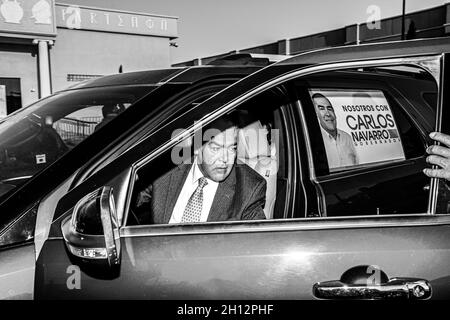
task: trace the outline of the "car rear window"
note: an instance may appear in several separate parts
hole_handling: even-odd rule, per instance
[[[429,105],[434,103],[431,95],[436,95],[436,84],[431,80],[419,79],[370,71],[333,72],[311,77],[306,83],[302,82],[297,85],[305,90],[304,99],[309,100],[303,104],[311,106],[304,111],[309,115],[308,122],[316,122],[312,125],[308,124],[312,141],[313,157],[317,177],[334,173],[415,158],[425,154],[426,140],[426,132],[432,131],[435,119],[435,109]],[[329,112],[316,110],[314,97],[322,97],[319,101],[323,104],[330,104]],[[334,127],[328,129],[336,129],[337,136],[329,135],[326,129],[327,124]],[[319,113],[323,113],[321,118]]]
[[[437,93],[437,84],[432,76],[427,77],[421,72],[406,74],[404,69],[397,73],[361,68],[353,70],[345,70],[319,73],[297,81],[296,85],[305,122],[310,148],[309,170],[311,183],[321,192],[316,195],[320,200],[319,216],[348,216],[420,213],[426,212],[429,198],[428,188],[429,180],[421,171],[426,165],[427,134],[433,130],[436,114],[434,109],[426,101],[422,93]]]

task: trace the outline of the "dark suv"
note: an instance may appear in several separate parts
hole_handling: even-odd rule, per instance
[[[427,134],[436,130],[446,131],[450,117],[442,106],[448,104],[450,38],[332,48],[303,54],[266,66],[229,64],[126,74],[97,79],[54,95],[5,119],[0,125],[0,142],[10,169],[2,169],[3,182],[6,186],[0,205],[0,250],[1,298],[77,299],[106,298],[186,299],[315,299],[449,298],[450,222],[447,185],[442,181],[427,178],[421,171],[427,166],[425,149],[432,143]],[[240,123],[235,158],[248,166],[265,181],[264,220],[217,220],[195,223],[159,223],[151,219],[153,207],[141,199],[152,198],[152,186],[169,172],[195,155],[195,142],[205,126],[232,115]],[[173,212],[175,203],[168,201],[162,210]],[[44,136],[50,142],[43,147],[38,143]],[[214,205],[210,211],[225,209]],[[94,127],[104,118],[101,128]],[[209,212],[214,217],[223,212]]]

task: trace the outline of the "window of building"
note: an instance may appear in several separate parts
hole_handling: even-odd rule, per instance
[[[22,106],[21,90],[20,79],[18,78],[0,78],[0,118],[5,116],[21,108]]]

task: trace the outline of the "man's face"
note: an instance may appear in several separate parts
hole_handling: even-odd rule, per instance
[[[230,173],[236,160],[237,136],[237,128],[233,127],[221,132],[216,135],[208,142],[203,145],[198,155],[198,162],[201,170],[205,177],[217,182],[220,182],[226,179]]]
[[[335,131],[337,126],[336,123],[336,116],[334,112],[334,110],[329,100],[323,97],[316,97],[318,98],[314,98],[314,103],[317,115],[318,115],[319,120],[321,127],[327,131],[332,132],[334,132]]]

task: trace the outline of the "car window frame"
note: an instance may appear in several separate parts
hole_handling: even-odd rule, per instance
[[[322,69],[316,72],[332,71],[335,71],[343,69],[349,69],[357,67],[374,67],[390,65],[406,65],[410,64],[423,69],[432,75],[436,82],[438,88],[438,92],[442,92],[441,79],[442,71],[438,68],[436,68],[436,64],[441,64],[443,54],[432,54],[428,55],[418,55],[410,57],[376,59],[373,60],[355,61],[326,64],[308,68],[308,74],[317,73],[310,70],[313,69]],[[310,148],[310,141],[304,113],[301,109],[301,105],[299,103],[300,115],[302,126],[306,140],[306,144],[308,146],[308,161],[312,180],[313,179],[317,179],[314,172],[314,165],[312,157],[312,151]],[[429,195],[429,206],[427,212],[423,214],[435,214],[435,209],[430,205],[437,196],[437,189],[432,189]],[[293,77],[298,72],[295,72],[289,76]],[[328,219],[332,219],[334,217],[325,217]],[[415,120],[412,117],[408,117],[413,121]],[[423,129],[419,126],[421,133]],[[408,160],[413,162],[414,158]]]
[[[206,228],[201,224],[178,226],[169,228],[165,225],[154,225],[149,228],[156,228],[148,230],[148,226],[137,226],[121,227],[119,236],[139,236],[168,234],[187,233],[215,233],[240,232],[241,227],[244,233],[251,229],[256,231],[267,230],[273,231],[290,229],[291,230],[328,227],[335,228],[370,227],[403,225],[407,224],[416,225],[445,224],[450,223],[450,215],[436,215],[436,220],[429,219],[432,213],[428,213],[396,215],[338,217],[310,218],[303,218],[256,221],[232,221],[226,229],[221,222],[209,222],[209,226],[220,224],[219,228]],[[321,64],[310,66],[302,66],[293,70],[274,77],[269,80],[262,82],[248,90],[235,94],[231,94],[232,98],[219,109],[201,119],[202,123],[207,123],[231,110],[260,92],[283,84],[298,77],[305,76],[315,73],[359,66],[380,66],[400,64],[408,64],[419,65],[424,68],[431,64],[439,63],[443,54],[426,54],[407,58],[402,57],[349,61]],[[158,147],[153,148],[148,157],[152,159],[159,155],[167,148],[172,147],[192,133],[198,126],[194,125],[172,141]],[[229,96],[236,84],[225,89],[224,96]],[[212,103],[208,100],[199,106],[207,104],[214,106],[218,99],[214,99]],[[430,197],[435,195],[435,191],[430,191]],[[441,90],[440,82],[437,81],[439,90]],[[247,79],[253,79],[251,74]],[[65,215],[59,215],[58,220]],[[435,78],[437,73],[432,73]],[[310,221],[314,224],[309,226]]]
[[[432,75],[438,87],[438,93],[442,93],[443,89],[441,85],[442,82],[443,70],[439,69],[442,65],[442,61],[444,54],[429,55],[418,55],[409,57],[377,59],[371,60],[347,62],[331,64],[330,68],[325,68],[321,71],[336,71],[361,67],[372,67],[402,65],[413,65],[423,69]],[[318,185],[320,177],[315,176],[315,172],[311,146],[311,141],[309,137],[308,128],[305,115],[300,104],[299,106],[304,132],[308,148],[307,152],[309,160],[309,167],[311,180]],[[436,179],[431,179],[427,213],[411,214],[402,214],[401,216],[434,215],[436,215],[436,201],[438,192]],[[321,219],[332,219],[335,217],[321,217]],[[436,121],[438,125],[440,120],[437,113]],[[340,63],[341,64],[346,67],[343,68],[339,68]],[[367,216],[358,216],[361,218],[367,218]],[[322,202],[320,205],[323,209],[323,201],[318,202]],[[414,161],[414,157],[413,159],[409,159],[409,161]],[[438,63],[439,68],[435,68]],[[437,186],[432,186],[434,182]],[[392,216],[390,215],[381,215],[384,216]],[[408,159],[400,161],[408,161]]]
[[[441,132],[445,134],[450,134],[450,126],[449,122],[450,114],[449,108],[444,107],[450,105],[450,90],[444,90],[443,88],[447,87],[448,89],[450,82],[450,52],[442,53],[440,58],[439,81],[438,101],[436,117],[435,131]],[[448,192],[444,189],[448,189],[448,181],[436,178],[431,178],[430,189],[435,195],[431,198],[430,196],[429,210],[434,214],[439,206],[440,210],[443,206],[448,213],[448,200],[440,197],[440,189],[443,189],[442,196],[445,197]],[[434,142],[433,145],[441,145],[437,142]],[[435,169],[437,166],[433,166]]]
[[[439,61],[441,55],[418,55],[417,57],[405,58],[390,58],[361,61],[340,62],[309,67],[299,69],[280,76],[258,86],[243,94],[238,98],[229,102],[211,114],[206,116],[199,121],[199,123],[206,124],[212,121],[211,117],[215,115],[218,117],[234,109],[249,99],[266,90],[277,86],[286,85],[291,81],[298,77],[325,71],[356,68],[358,66],[372,66],[413,65],[425,69],[435,78],[439,90],[441,89],[439,81],[436,78],[436,74],[425,68],[431,61],[435,63]],[[180,142],[188,136],[185,132],[174,139],[173,145],[166,145],[167,148],[173,147],[175,144]],[[146,163],[158,155],[164,152],[163,146],[153,154],[146,158]],[[189,134],[199,128],[195,125],[187,130]],[[306,127],[303,121],[302,126],[305,131]],[[307,157],[311,158],[311,149]],[[325,217],[328,219],[333,219],[336,217]],[[410,214],[414,216],[423,214]],[[359,216],[363,218],[367,218],[367,216]],[[430,192],[430,199],[433,193]],[[308,130],[303,132],[307,134]],[[404,217],[409,215],[400,215]],[[424,214],[430,214],[429,212]],[[293,218],[296,220],[299,218]],[[302,117],[303,120],[306,118]]]
[[[210,118],[208,114],[202,117],[192,126],[186,129],[181,133],[175,136],[170,140],[165,142],[159,149],[156,154],[150,153],[132,165],[129,182],[127,188],[127,198],[125,206],[125,211],[120,220],[122,228],[133,227],[137,226],[126,225],[131,205],[131,201],[133,197],[133,188],[139,169],[147,165],[161,155],[169,151],[177,144],[183,140],[193,135],[196,130],[207,125],[227,113],[238,108],[247,101],[264,92],[260,92],[241,102],[241,104],[237,104],[234,108],[222,113],[219,111],[227,105],[227,102],[220,108],[212,112],[218,115],[214,118]],[[292,209],[295,197],[296,180],[297,171],[295,155],[296,151],[290,152],[288,150],[296,150],[294,139],[292,139],[292,133],[295,128],[292,124],[292,105],[288,103],[280,105],[280,112],[283,117],[291,126],[286,123],[285,134],[289,138],[285,140],[287,156],[291,158],[287,160],[288,164],[287,173],[288,177],[287,192],[285,198],[284,219],[289,218],[289,211],[293,211]],[[289,94],[282,85],[267,90],[275,89],[279,95],[284,95],[287,99],[291,98]],[[208,225],[215,222],[200,222],[196,225]],[[149,227],[157,226],[161,227],[161,225],[141,225]],[[216,222],[226,224],[236,221],[222,222]],[[187,112],[178,117],[186,116]],[[273,221],[278,219],[269,219]],[[208,118],[207,122],[204,118]]]

